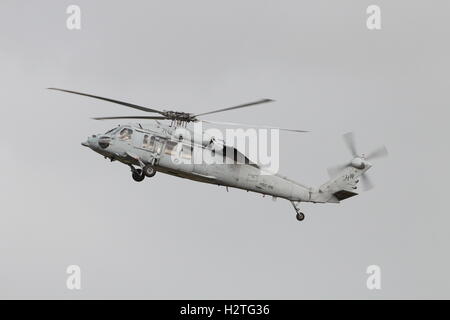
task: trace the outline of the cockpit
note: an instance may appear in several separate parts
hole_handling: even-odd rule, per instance
[[[119,132],[119,136],[118,134],[120,140],[127,141],[131,140],[132,134],[133,134],[133,130],[130,128],[124,127],[126,128],[122,128]]]
[[[109,130],[103,135],[107,136],[112,137],[117,135],[119,140],[121,140],[126,141],[131,140],[133,132],[132,128],[120,126]]]

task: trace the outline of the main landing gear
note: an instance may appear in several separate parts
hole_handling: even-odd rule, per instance
[[[292,204],[296,212],[296,219],[299,221],[303,221],[305,217],[305,215],[300,211],[299,204],[300,202],[291,201]]]
[[[132,171],[132,177],[136,182],[140,182],[144,180],[145,176],[145,175],[142,169],[138,168],[139,169],[133,168]]]
[[[147,177],[153,177],[156,173],[156,169],[150,164],[148,164],[144,166],[142,170],[143,170],[144,175]]]
[[[132,173],[132,177],[135,181],[139,182],[143,181],[145,177],[152,177],[156,174],[156,170],[154,166],[150,164],[146,164],[148,165],[145,165],[141,168],[135,168],[134,166],[130,165],[130,166]]]

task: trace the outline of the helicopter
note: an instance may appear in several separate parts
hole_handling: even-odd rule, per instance
[[[214,124],[241,125],[237,123],[214,122],[198,119],[202,116],[273,102],[270,98],[197,114],[154,109],[126,102],[75,91],[56,88],[49,89],[88,97],[110,102],[153,114],[148,116],[130,116],[96,117],[95,120],[122,120],[126,119],[141,120],[154,120],[147,124],[135,123],[119,125],[102,134],[91,135],[81,144],[112,161],[118,161],[128,166],[131,170],[133,180],[139,182],[152,177],[158,172],[199,182],[222,186],[240,189],[290,201],[295,211],[297,221],[303,221],[305,217],[299,206],[301,202],[322,203],[336,203],[356,195],[357,184],[361,180],[366,191],[373,186],[366,173],[372,166],[371,160],[387,156],[388,152],[384,145],[365,155],[357,152],[354,134],[350,132],[343,135],[344,141],[351,154],[351,161],[327,169],[331,178],[319,187],[309,187],[279,174],[270,172],[250,159],[242,152],[232,145],[228,145],[225,141],[206,135],[192,138],[192,130],[188,129],[187,124],[201,121]],[[186,161],[193,159],[194,154],[208,155],[223,161],[209,163]],[[265,127],[279,130],[303,133],[309,131],[305,130]],[[162,122],[169,120],[169,125]]]

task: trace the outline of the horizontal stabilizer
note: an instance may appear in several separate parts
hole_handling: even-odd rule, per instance
[[[339,201],[344,200],[353,196],[357,195],[357,193],[351,191],[345,190],[342,190],[335,192],[334,195]]]

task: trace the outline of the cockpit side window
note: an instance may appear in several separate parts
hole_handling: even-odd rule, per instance
[[[153,149],[155,142],[155,138],[154,136],[150,136],[146,134],[143,139],[143,148],[151,150]]]
[[[119,139],[125,141],[130,140],[133,132],[133,130],[129,128],[124,128],[120,131],[119,135]]]

